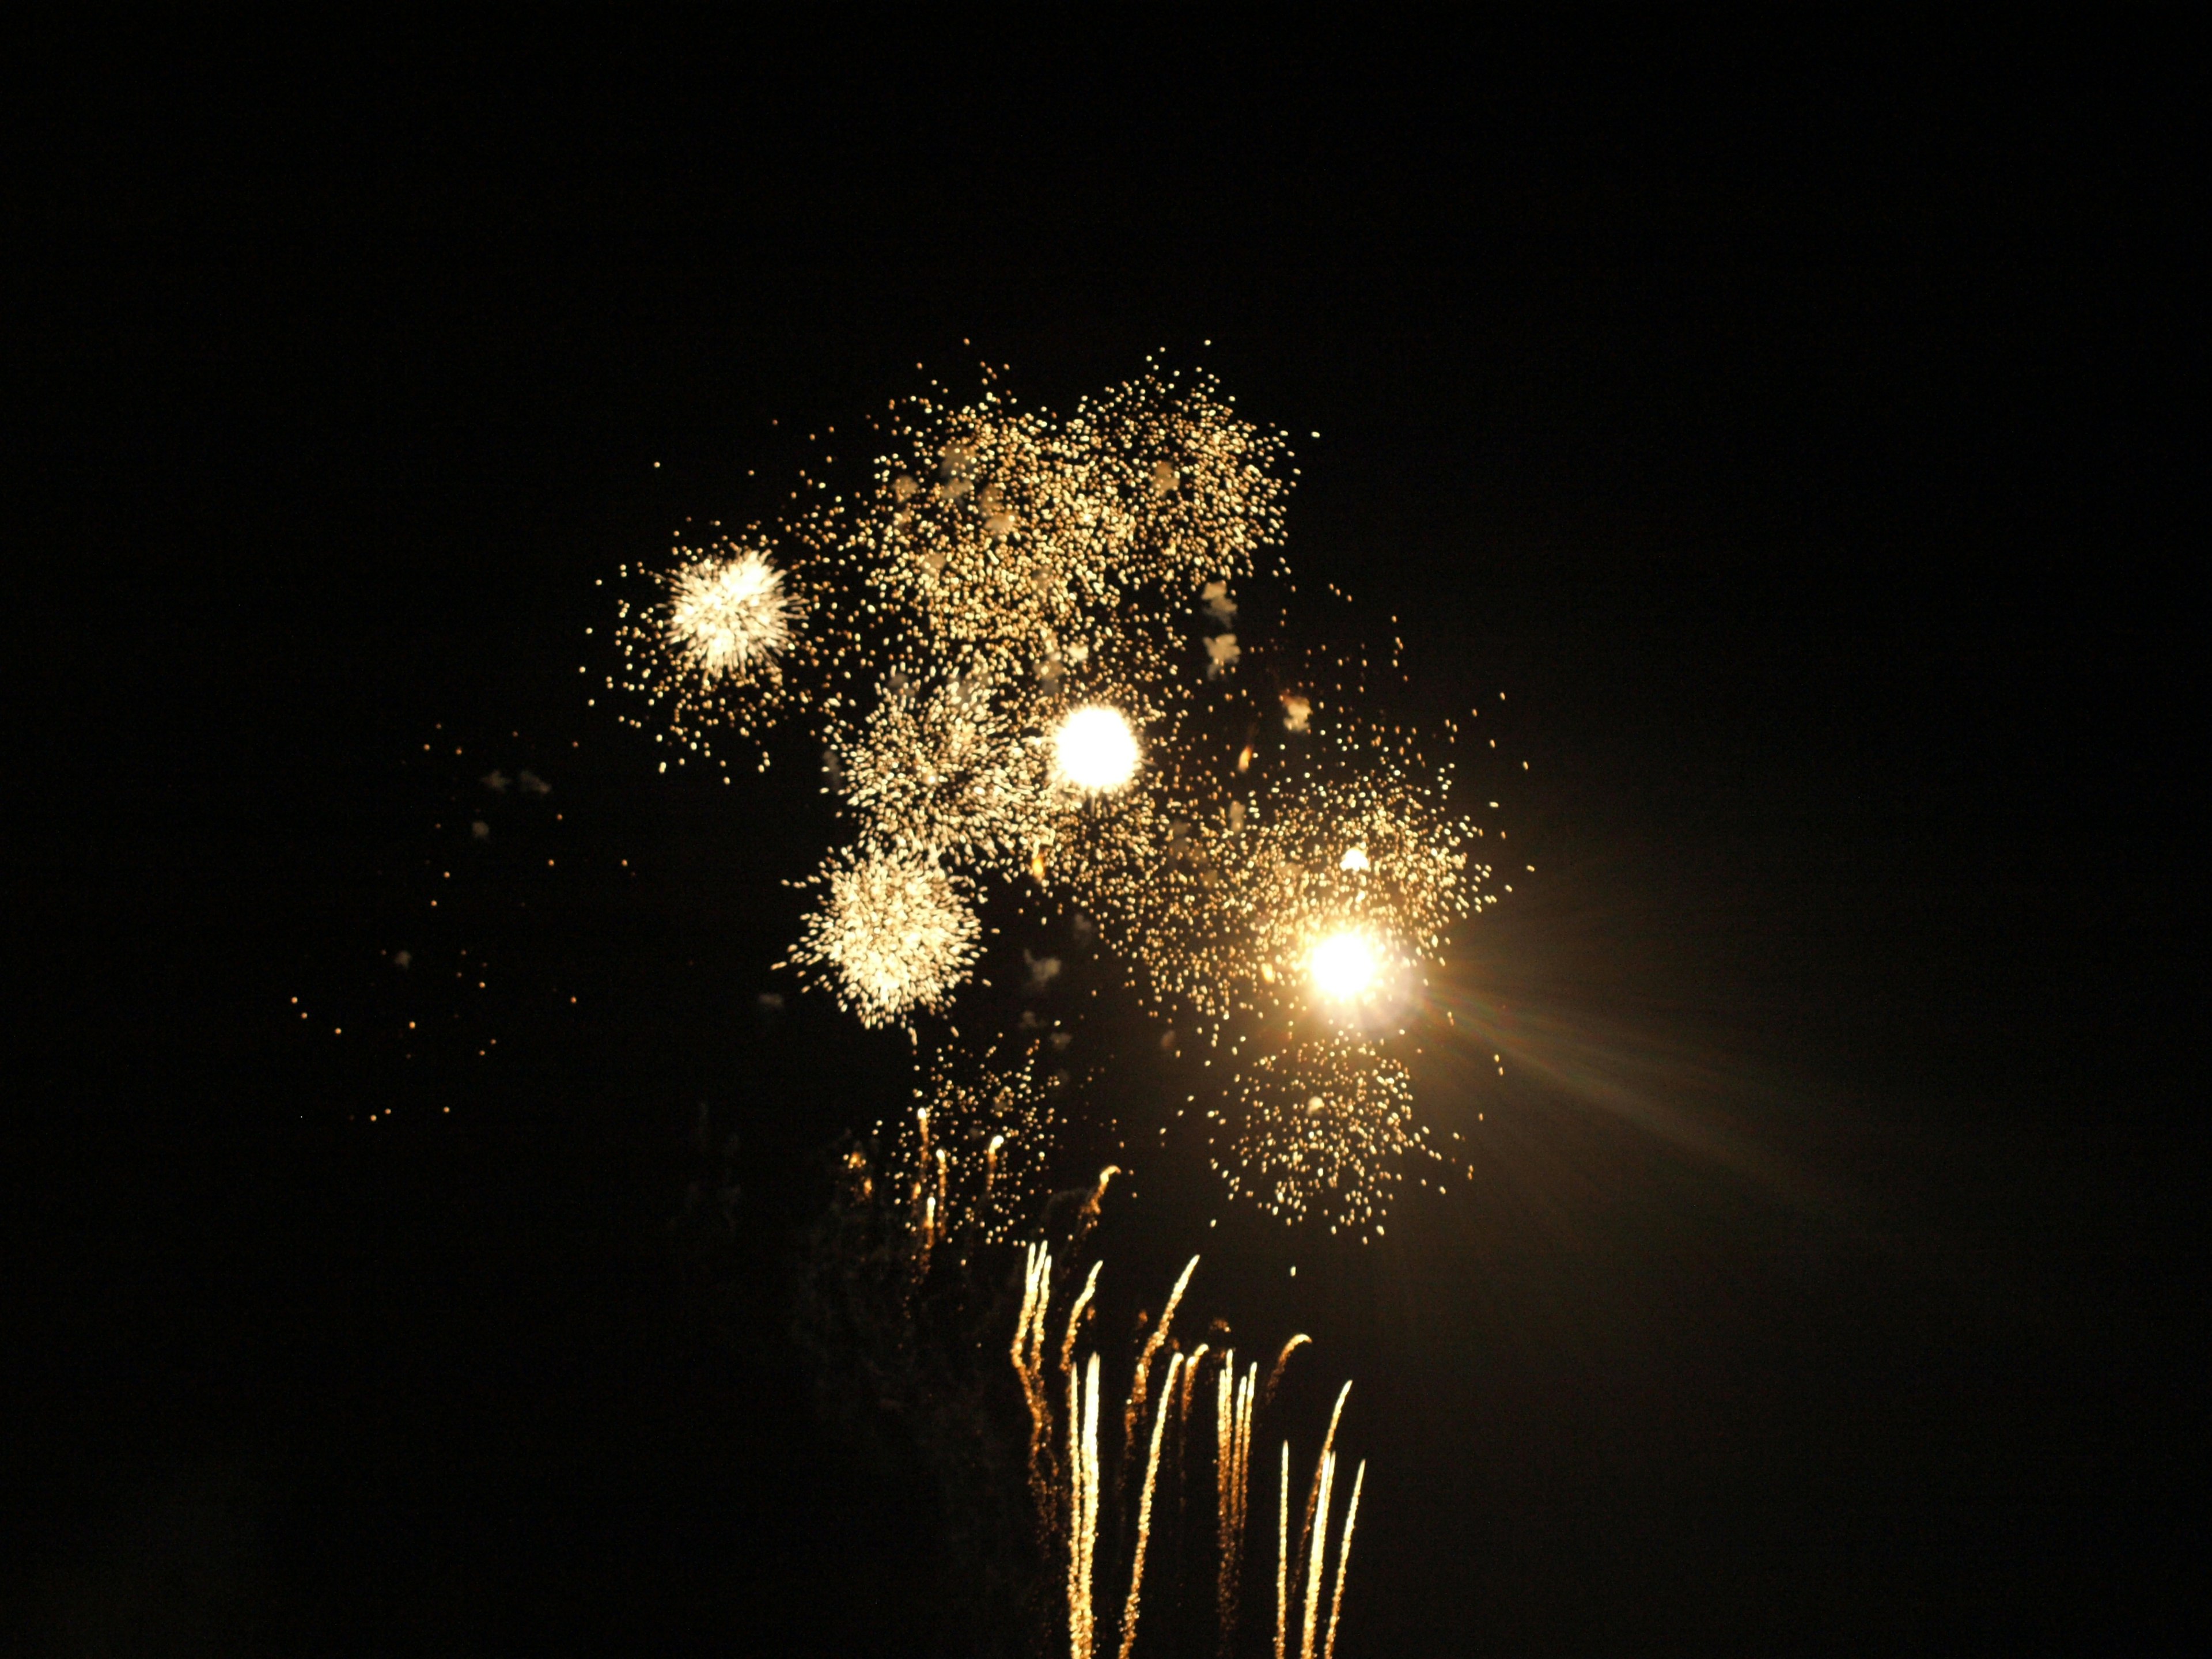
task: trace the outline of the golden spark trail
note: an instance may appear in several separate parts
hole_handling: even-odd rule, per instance
[[[1133,1450],[1137,1429],[1146,1404],[1151,1365],[1167,1338],[1175,1314],[1200,1257],[1194,1254],[1176,1282],[1159,1320],[1145,1345],[1135,1370],[1131,1393],[1125,1407],[1123,1467],[1125,1470]]]
[[[1109,1164],[1100,1170],[1095,1188],[1079,1212],[1073,1243],[1078,1249],[1100,1218],[1100,1206],[1111,1178],[1122,1172],[1119,1166]]]
[[[1091,1304],[1103,1262],[1094,1262],[1083,1289],[1073,1306],[1060,1352],[1059,1370],[1064,1373],[1069,1370],[1085,1314]]]
[[[1328,1515],[1336,1460],[1333,1451],[1324,1451],[1316,1474],[1316,1489],[1318,1503],[1319,1524],[1314,1530],[1310,1559],[1305,1565],[1303,1606],[1300,1659],[1314,1659],[1314,1645],[1317,1630],[1317,1617],[1323,1585]]]
[[[1049,1404],[1042,1374],[1042,1355],[1049,1295],[1051,1258],[1049,1249],[1040,1243],[1026,1246],[1024,1303],[1012,1351],[1012,1363],[1021,1380],[1031,1423],[1028,1468],[1033,1502],[1037,1510],[1041,1534],[1050,1536],[1054,1509],[1052,1473],[1048,1467],[1051,1428]]]
[[[1046,1341],[1051,1318],[1052,1255],[1040,1241],[1024,1246],[1022,1297],[1009,1356],[1032,1413],[1032,1485],[1043,1494],[1039,1533],[1049,1559],[1065,1540],[1070,1659],[1094,1659],[1099,1644],[1097,1543],[1108,1498],[1098,1436],[1106,1384],[1102,1354],[1093,1351],[1077,1366],[1072,1358],[1084,1316],[1097,1291],[1103,1264],[1093,1262],[1063,1329],[1060,1359],[1066,1382],[1066,1440],[1065,1487],[1053,1449],[1057,1438],[1045,1380]],[[1125,1453],[1143,1455],[1142,1481],[1128,1510],[1117,1484],[1115,1536],[1133,1522],[1133,1541],[1117,1625],[1117,1659],[1132,1659],[1140,1620],[1163,1462],[1173,1462],[1176,1493],[1187,1492],[1188,1419],[1206,1363],[1216,1364],[1213,1409],[1215,1501],[1218,1553],[1216,1600],[1224,1658],[1235,1650],[1247,1549],[1251,1443],[1261,1394],[1261,1364],[1253,1360],[1239,1370],[1236,1350],[1201,1342],[1188,1354],[1171,1350],[1156,1395],[1146,1393],[1152,1415],[1149,1441],[1134,1440]],[[1334,1445],[1352,1384],[1346,1381],[1334,1400],[1294,1547],[1290,1504],[1291,1442],[1283,1441],[1277,1505],[1276,1644],[1284,1659],[1314,1659],[1317,1642],[1334,1643],[1349,1554],[1349,1536],[1364,1484],[1362,1464],[1338,1542],[1334,1584],[1328,1575],[1328,1535],[1338,1456]],[[1145,1334],[1132,1360],[1139,1377],[1172,1338],[1170,1328],[1199,1263],[1194,1255],[1177,1277],[1158,1326]],[[1284,1357],[1310,1341],[1302,1334],[1285,1344],[1273,1369],[1279,1375]],[[1324,1634],[1322,1607],[1330,1607]]]
[[[1291,1353],[1300,1346],[1310,1346],[1310,1338],[1303,1333],[1291,1337],[1285,1344],[1270,1370],[1261,1397],[1262,1405],[1271,1404]]]
[[[1210,1344],[1201,1342],[1190,1354],[1185,1365],[1182,1390],[1178,1408],[1180,1416],[1188,1416],[1191,1397],[1196,1386],[1200,1365],[1210,1349]]]
[[[1099,1355],[1091,1353],[1083,1371],[1070,1373],[1069,1425],[1070,1455],[1069,1598],[1071,1659],[1091,1659],[1095,1629],[1092,1589],[1099,1494],[1097,1447],[1098,1401],[1102,1387]]]
[[[1342,1386],[1331,1413],[1314,1482],[1310,1486],[1297,1552],[1293,1558],[1294,1562],[1303,1562],[1313,1534],[1316,1513],[1316,1504],[1322,1497],[1323,1487],[1320,1477],[1322,1467],[1332,1458],[1334,1437],[1343,1409],[1352,1383],[1348,1379]],[[1304,1587],[1310,1598],[1314,1592],[1314,1587],[1309,1583]],[[1325,1529],[1326,1516],[1322,1520]]]
[[[1155,1415],[1146,1474],[1139,1505],[1136,1545],[1132,1565],[1130,1583],[1122,1620],[1122,1636],[1118,1659],[1128,1659],[1134,1642],[1140,1605],[1140,1590],[1148,1545],[1152,1503],[1164,1434],[1169,1415],[1165,1404],[1173,1398],[1178,1370],[1184,1361],[1179,1353],[1172,1357],[1163,1389],[1163,1407]]]
[[[1238,1474],[1236,1443],[1237,1379],[1233,1346],[1224,1352],[1217,1381],[1216,1416],[1216,1452],[1218,1571],[1217,1609],[1224,1651],[1228,1648],[1234,1626],[1242,1528],[1239,1523],[1237,1486]]]
[[[1234,1448],[1236,1475],[1235,1494],[1237,1557],[1241,1571],[1248,1531],[1249,1468],[1257,1376],[1256,1361],[1249,1367],[1237,1392]]]
[[[1340,1613],[1350,1548],[1364,1481],[1365,1461],[1362,1460],[1357,1470],[1339,1544],[1338,1559],[1323,1656],[1323,1659],[1333,1659]]]
[[[1279,1557],[1276,1579],[1277,1607],[1274,1646],[1275,1659],[1287,1659],[1285,1648],[1289,1591],[1288,1578],[1289,1549],[1288,1516],[1289,1506],[1290,1445],[1286,1439],[1282,1447],[1279,1496]]]
[[[1234,1349],[1225,1352],[1217,1389],[1217,1459],[1218,1575],[1217,1605],[1224,1652],[1231,1646],[1239,1613],[1247,1522],[1249,1451],[1257,1367],[1255,1363],[1243,1378],[1237,1377]]]

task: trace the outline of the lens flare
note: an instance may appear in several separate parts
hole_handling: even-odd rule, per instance
[[[1115,708],[1091,705],[1073,710],[1060,724],[1053,738],[1057,775],[1081,789],[1095,793],[1119,790],[1129,783],[1137,771],[1139,756],[1136,738],[1127,720]]]
[[[1325,997],[1336,1002],[1349,1002],[1368,996],[1378,985],[1382,970],[1381,957],[1373,941],[1364,933],[1353,929],[1332,933],[1316,945],[1310,958],[1309,969],[1313,986]]]

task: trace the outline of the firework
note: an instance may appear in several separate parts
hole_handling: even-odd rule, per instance
[[[670,650],[683,658],[704,683],[738,682],[761,674],[780,678],[776,662],[787,647],[794,609],[781,572],[761,552],[747,550],[724,558],[708,558],[679,569],[672,583],[665,627]]]
[[[1052,1292],[1052,1255],[1042,1244],[1024,1248],[1022,1302],[1009,1354],[1031,1418],[1030,1479],[1035,1488],[1057,1482],[1057,1493],[1039,1498],[1039,1538],[1048,1554],[1062,1551],[1070,1653],[1081,1658],[1095,1652],[1099,1636],[1097,1548],[1104,1504],[1099,1427],[1104,1382],[1101,1356],[1094,1351],[1078,1366],[1072,1358],[1081,1320],[1098,1283],[1099,1264],[1094,1263],[1067,1322],[1060,1366],[1066,1371],[1064,1472],[1049,1449],[1056,1435],[1042,1363]],[[1123,1493],[1136,1459],[1141,1455],[1127,1588],[1121,1601],[1117,1654],[1127,1659],[1136,1641],[1159,1474],[1164,1458],[1182,1468],[1190,1393],[1209,1346],[1170,1352],[1156,1402],[1142,1386],[1161,1349],[1175,1346],[1166,1332],[1198,1262],[1194,1257],[1173,1286],[1161,1319],[1133,1359],[1131,1388],[1122,1422],[1122,1475],[1111,1488]],[[1213,1447],[1217,1555],[1216,1609],[1223,1651],[1234,1645],[1244,1566],[1250,1450],[1260,1380],[1256,1362],[1239,1376],[1233,1349],[1223,1353],[1217,1373]],[[1310,1659],[1320,1622],[1335,1458],[1334,1438],[1352,1385],[1346,1383],[1332,1411],[1294,1556],[1289,1530],[1289,1443],[1284,1443],[1277,1578],[1277,1641],[1279,1652],[1287,1641],[1296,1597],[1302,1659]],[[1339,1620],[1352,1503],[1340,1538],[1328,1640]],[[1308,1340],[1298,1335],[1285,1345],[1276,1371],[1291,1352]]]
[[[809,594],[775,560],[763,537],[743,543],[724,537],[703,550],[678,545],[672,568],[647,574],[653,591],[644,599],[621,602],[617,635],[626,666],[623,683],[652,709],[665,714],[670,735],[684,750],[704,753],[715,730],[733,730],[746,738],[763,732],[783,714],[794,691],[786,671],[810,607]]]
[[[1292,1353],[1300,1347],[1310,1346],[1310,1338],[1304,1333],[1294,1334],[1285,1341],[1269,1371],[1262,1398],[1265,1402],[1271,1403]]]
[[[1162,1407],[1155,1414],[1139,1512],[1136,1547],[1133,1560],[1129,1589],[1123,1613],[1120,1659],[1128,1659],[1136,1638],[1143,1574],[1149,1545],[1153,1498],[1164,1436],[1170,1416],[1164,1401],[1172,1396],[1178,1371],[1184,1363],[1184,1357],[1178,1353],[1171,1357],[1164,1389]]]
[[[1092,1353],[1082,1372],[1070,1371],[1067,1424],[1069,1437],[1068,1535],[1068,1603],[1072,1659],[1089,1659],[1093,1649],[1096,1619],[1092,1592],[1099,1509],[1100,1471],[1097,1448],[1098,1408],[1102,1386],[1099,1355]]]
[[[1152,1367],[1161,1348],[1167,1342],[1173,1320],[1200,1259],[1194,1255],[1176,1281],[1159,1320],[1144,1346],[1134,1370],[1131,1391],[1125,1407],[1124,1421],[1125,1445],[1133,1443],[1137,1425],[1145,1413]]]
[[[910,848],[834,855],[818,878],[828,890],[822,906],[808,916],[790,959],[823,978],[846,1008],[870,1027],[901,1021],[916,1011],[938,1012],[967,976],[979,953],[981,925],[960,878],[948,872],[928,853]]]
[[[1230,1647],[1238,1619],[1249,1492],[1250,1438],[1257,1369],[1256,1363],[1242,1380],[1237,1376],[1233,1349],[1224,1353],[1217,1384],[1216,1464],[1218,1563],[1217,1608],[1223,1650]]]
[[[1126,720],[1112,708],[1092,705],[1074,709],[1061,721],[1053,736],[1054,777],[1087,793],[1103,793],[1124,787],[1135,775],[1140,757],[1136,739]]]
[[[860,821],[864,839],[872,846],[914,848],[954,857],[994,858],[1034,843],[1042,805],[1037,751],[994,705],[994,688],[983,676],[953,677],[926,690],[903,682],[883,696],[865,725],[832,735],[830,751],[846,805]]]
[[[917,1192],[926,1186],[939,1196],[947,1233],[969,1230],[986,1244],[1008,1242],[1048,1192],[1060,1121],[1059,1103],[1073,1085],[1070,1073],[1060,1064],[1047,1034],[1022,1040],[1002,1037],[973,1048],[955,1038],[931,1052],[923,1084],[914,1091],[915,1103],[889,1157],[886,1169]]]
[[[1437,1157],[1413,1115],[1410,1079],[1405,1066],[1372,1040],[1356,1034],[1334,1034],[1261,1052],[1250,1058],[1241,1076],[1243,1115],[1226,1137],[1230,1156],[1221,1163],[1224,1181],[1232,1196],[1248,1197],[1290,1223],[1313,1218],[1336,1230],[1382,1230],[1389,1196],[1401,1181],[1407,1157]]]
[[[1290,647],[1275,612],[1289,579],[1278,551],[1294,468],[1284,437],[1243,418],[1210,376],[1146,373],[1059,416],[1018,407],[988,374],[977,397],[896,399],[872,425],[866,476],[839,488],[810,472],[779,522],[686,548],[623,613],[627,681],[665,721],[679,763],[726,729],[751,739],[794,708],[812,715],[823,744],[825,787],[852,823],[851,846],[830,860],[792,959],[869,1026],[947,1010],[983,955],[976,905],[993,883],[1007,885],[1024,915],[1085,918],[1139,1000],[1217,1060],[1213,1155],[1231,1196],[1364,1236],[1380,1229],[1407,1158],[1421,1151],[1401,1042],[1453,927],[1492,900],[1472,847],[1483,832],[1452,805],[1453,769],[1429,753],[1456,737],[1375,723],[1358,708],[1380,665],[1357,653]],[[988,1045],[932,1059],[927,1095],[946,1134],[933,1237],[980,1215],[1000,1238],[1051,1152],[1036,1124],[1036,1077]]]
[[[1366,1465],[1364,1459],[1358,1465],[1340,1533],[1336,1568],[1324,1650],[1324,1659],[1334,1659],[1337,1633],[1341,1614],[1342,1601],[1352,1534],[1356,1522]]]

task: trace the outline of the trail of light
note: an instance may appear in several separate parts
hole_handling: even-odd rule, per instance
[[[1163,1391],[1164,1408],[1156,1414],[1139,1506],[1136,1543],[1132,1565],[1130,1583],[1123,1614],[1120,1659],[1128,1659],[1135,1638],[1139,1612],[1142,1579],[1149,1542],[1152,1503],[1167,1415],[1164,1402],[1173,1395],[1177,1373],[1183,1358],[1179,1353],[1171,1358]]]
[[[1158,1323],[1154,1328],[1139,1358],[1133,1380],[1132,1390],[1125,1407],[1123,1468],[1126,1474],[1148,1396],[1151,1366],[1168,1337],[1172,1321],[1200,1257],[1194,1254],[1176,1282]]]
[[[1072,1365],[1073,1351],[1079,1338],[1084,1316],[1093,1298],[1103,1262],[1094,1262],[1083,1289],[1073,1305],[1060,1351],[1059,1370],[1065,1374]]]
[[[1221,1629],[1222,1649],[1226,1652],[1233,1632],[1241,1528],[1237,1524],[1235,1485],[1237,1474],[1235,1441],[1237,1378],[1235,1373],[1235,1350],[1225,1351],[1217,1381],[1216,1425],[1217,1539],[1218,1547],[1217,1613]]]
[[[1333,1659],[1340,1620],[1350,1550],[1364,1480],[1365,1462],[1363,1459],[1357,1469],[1340,1540],[1336,1571],[1322,1659]]]
[[[1332,1456],[1334,1437],[1346,1401],[1352,1384],[1348,1379],[1342,1387],[1333,1408],[1316,1468],[1316,1479],[1310,1486],[1297,1552],[1293,1557],[1294,1563],[1302,1563],[1305,1558],[1315,1525],[1317,1503],[1322,1494],[1321,1466]],[[1310,1598],[1313,1591],[1312,1584],[1306,1583],[1304,1589]]]
[[[1275,1659],[1286,1659],[1286,1636],[1288,1606],[1290,1446],[1286,1439],[1282,1446],[1279,1495],[1279,1554],[1276,1580],[1277,1601],[1274,1645]]]
[[[1178,1409],[1180,1413],[1188,1415],[1191,1396],[1194,1390],[1200,1366],[1210,1348],[1210,1344],[1201,1342],[1190,1354],[1184,1370],[1183,1388]]]
[[[1336,1460],[1333,1451],[1324,1451],[1316,1474],[1316,1486],[1319,1524],[1314,1528],[1310,1557],[1304,1566],[1300,1659],[1314,1659],[1314,1648],[1325,1565],[1328,1513]]]
[[[1238,1384],[1235,1398],[1232,1447],[1234,1468],[1234,1565],[1224,1642],[1228,1640],[1241,1613],[1242,1582],[1249,1528],[1249,1465],[1257,1370],[1255,1362]]]
[[[1261,1399],[1263,1404],[1271,1404],[1291,1353],[1300,1346],[1310,1346],[1310,1338],[1303,1333],[1290,1337],[1280,1351],[1268,1375]]]
[[[1109,1164],[1100,1170],[1095,1188],[1079,1212],[1073,1243],[1078,1249],[1099,1219],[1103,1199],[1112,1176],[1122,1172],[1119,1166]]]
[[[1049,1296],[1051,1256],[1048,1248],[1039,1243],[1026,1247],[1024,1303],[1012,1347],[1012,1360],[1020,1378],[1031,1422],[1028,1467],[1033,1503],[1037,1510],[1041,1535],[1050,1536],[1054,1507],[1052,1472],[1049,1468],[1051,1423],[1049,1405],[1042,1373],[1042,1354]]]
[[[1068,1603],[1072,1659],[1091,1659],[1095,1626],[1092,1600],[1093,1571],[1098,1513],[1097,1420],[1101,1383],[1099,1355],[1091,1353],[1083,1371],[1070,1373],[1069,1420],[1070,1462]]]

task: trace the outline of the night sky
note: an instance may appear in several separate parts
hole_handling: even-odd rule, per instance
[[[9,962],[0,1647],[32,1655],[964,1653],[937,1486],[896,1428],[840,1416],[793,1327],[798,1239],[828,1198],[830,1148],[902,1103],[906,1050],[774,974],[832,821],[796,734],[764,777],[666,776],[602,687],[614,568],[663,555],[683,523],[770,514],[817,433],[988,360],[1024,402],[1057,409],[1163,359],[1216,371],[1247,414],[1297,434],[1291,557],[1355,595],[1341,629],[1407,641],[1409,714],[1483,707],[1516,890],[1466,933],[1449,990],[1510,1052],[1436,1061],[1424,1110],[1469,1138],[1472,1191],[1407,1194],[1373,1247],[1286,1232],[1219,1203],[1196,1155],[1137,1157],[1103,1235],[1119,1319],[1204,1249],[1194,1298],[1255,1333],[1312,1332],[1311,1389],[1358,1377],[1345,1437],[1371,1464],[1341,1650],[1358,1655],[2198,1650],[2202,1592],[2203,1030],[2199,705],[2203,329],[2201,114],[2179,42],[2075,24],[1787,39],[1579,30],[1542,40],[1107,15],[1084,37],[963,21],[784,38],[754,31],[106,29],[11,48],[6,315]],[[1116,1068],[1113,1109],[1142,1123],[1176,1079],[1152,1060]]]

